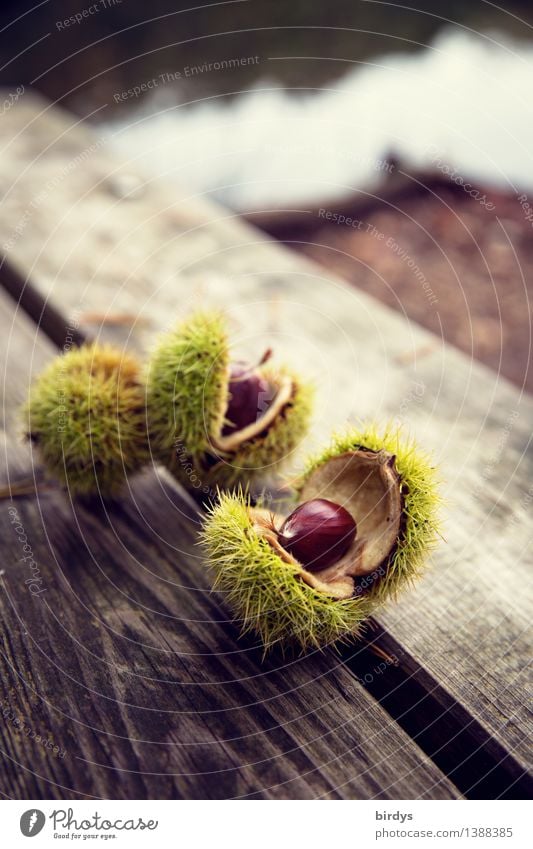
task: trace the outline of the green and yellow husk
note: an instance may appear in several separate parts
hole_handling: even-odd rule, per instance
[[[226,452],[217,447],[217,440],[223,428],[228,401],[230,350],[224,319],[219,313],[196,313],[162,336],[150,360],[147,377],[147,416],[153,456],[169,468],[186,488],[212,492],[214,487],[231,488],[239,484],[248,485],[277,469],[291,454],[307,432],[312,406],[313,390],[296,375],[283,367],[276,370],[269,365],[260,370],[274,388],[284,375],[290,375],[295,386],[292,400],[265,432],[247,441],[231,452]]]
[[[147,396],[148,426],[153,455],[175,472],[177,448],[184,447],[188,456],[195,464],[209,451],[211,435],[221,430],[228,394],[229,347],[224,321],[220,314],[199,312],[179,323],[175,329],[162,335],[150,359],[147,377]]]
[[[352,430],[335,438],[325,450],[309,461],[298,487],[299,492],[311,473],[331,458],[354,450],[387,451],[395,455],[396,469],[400,476],[403,505],[403,516],[400,537],[387,562],[365,580],[356,583],[353,598],[336,599],[313,588],[299,578],[297,567],[283,560],[254,526],[254,510],[244,493],[221,494],[219,503],[212,508],[206,520],[202,537],[209,563],[215,574],[215,587],[221,591],[243,633],[254,632],[267,651],[276,645],[297,647],[304,651],[358,636],[365,620],[387,600],[396,596],[399,590],[419,576],[425,559],[438,537],[437,509],[439,501],[436,489],[435,471],[430,461],[412,440],[401,437],[399,431],[391,428],[382,433],[371,427],[363,431]]]
[[[308,461],[298,489],[300,489],[307,478],[316,468],[332,457],[359,449],[365,449],[377,452],[383,450],[395,455],[395,466],[401,480],[401,491],[403,503],[403,520],[400,538],[387,566],[386,574],[382,579],[375,581],[369,589],[369,597],[377,603],[396,596],[398,592],[419,577],[429,554],[439,539],[438,509],[441,501],[438,491],[437,472],[431,459],[410,437],[403,435],[400,427],[392,426],[382,429],[372,424],[363,429],[352,429],[334,436],[326,448]]]
[[[145,424],[145,392],[140,376],[140,369],[136,359],[107,345],[93,344],[73,349],[53,360],[34,383],[24,410],[24,424],[26,432],[36,449],[48,475],[62,482],[73,496],[97,494],[108,497],[117,494],[130,474],[138,470],[150,460]]]
[[[292,644],[304,650],[323,647],[349,635],[357,634],[363,621],[370,615],[372,605],[364,595],[345,600],[335,600],[315,590],[297,578],[297,571],[291,564],[283,562],[266,540],[255,532],[248,498],[241,492],[221,493],[218,504],[212,508],[205,523],[202,540],[207,550],[209,562],[215,573],[214,587],[221,592],[243,634],[252,632],[258,636],[266,651],[274,646]]]

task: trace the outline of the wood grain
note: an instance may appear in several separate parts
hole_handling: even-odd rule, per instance
[[[197,305],[225,308],[238,350],[245,355],[274,345],[277,353],[318,381],[319,400],[313,436],[302,448],[310,450],[345,422],[369,418],[403,423],[435,457],[443,471],[445,540],[434,558],[434,567],[417,587],[378,618],[401,654],[406,675],[417,673],[444,713],[454,710],[469,717],[473,741],[492,750],[497,763],[502,749],[509,753],[509,782],[516,781],[530,765],[527,666],[531,597],[528,593],[531,556],[531,454],[530,433],[533,403],[506,382],[405,319],[260,235],[228,212],[143,178],[134,166],[113,155],[110,141],[103,143],[58,110],[41,112],[44,103],[26,98],[8,113],[9,131],[16,138],[0,161],[0,179],[9,192],[0,214],[3,232],[13,231],[13,222],[22,220],[40,188],[54,182],[8,252],[8,258],[33,279],[38,290],[90,332],[147,351],[157,332]],[[119,317],[130,316],[130,324],[117,324]],[[104,304],[104,320],[94,321]],[[11,175],[22,172],[15,185]],[[439,309],[428,300],[427,309]]]
[[[210,587],[195,541],[200,517],[169,478],[150,471],[133,482],[131,491],[117,504],[69,502],[63,492],[38,488],[34,496],[0,501],[0,521],[3,565],[1,581],[2,665],[0,692],[0,744],[4,758],[0,791],[13,798],[417,798],[456,798],[455,788],[340,663],[321,653],[304,659],[262,661],[259,649],[250,643],[236,644],[235,631]],[[6,381],[5,464],[2,477],[8,480],[32,467],[27,448],[15,438],[17,406],[26,394],[30,370],[39,370],[54,350],[32,323],[0,291],[0,336]]]

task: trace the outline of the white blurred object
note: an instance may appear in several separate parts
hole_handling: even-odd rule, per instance
[[[314,94],[290,95],[271,82],[233,100],[207,100],[194,106],[170,105],[164,88],[132,114],[128,122],[107,124],[111,142],[151,174],[175,180],[193,192],[204,193],[237,210],[263,209],[317,202],[324,198],[344,197],[356,188],[373,188],[385,174],[385,158],[392,151],[411,167],[435,167],[437,160],[464,177],[511,190],[533,188],[533,46],[514,43],[501,36],[474,36],[453,29],[442,34],[431,46],[414,54],[392,54],[353,69],[341,80]]]

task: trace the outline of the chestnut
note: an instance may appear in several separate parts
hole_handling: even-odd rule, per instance
[[[240,430],[255,423],[267,409],[275,394],[273,389],[258,369],[272,356],[270,348],[263,356],[260,362],[256,367],[244,362],[238,362],[230,365],[228,390],[229,394],[229,402],[225,413],[226,423],[223,428],[222,435],[226,436],[236,430]]]
[[[224,315],[217,312],[197,312],[163,335],[150,358],[147,379],[147,426],[152,456],[164,464],[189,491],[211,496],[219,489],[231,489],[240,485],[246,487],[269,475],[290,457],[307,432],[314,390],[295,373],[282,365],[270,365],[271,350],[268,350],[256,366],[232,358]]]
[[[349,549],[356,536],[356,522],[348,511],[339,504],[323,498],[315,498],[298,506],[283,523],[278,533],[278,540],[283,547],[310,572],[316,572],[326,568],[339,560]]]
[[[309,459],[304,472],[294,485],[299,504],[287,518],[251,503],[250,497],[242,492],[222,493],[206,519],[202,536],[216,585],[245,632],[255,632],[266,651],[277,645],[299,647],[302,651],[319,648],[358,635],[367,619],[421,574],[423,564],[439,536],[437,511],[439,500],[433,464],[411,439],[404,437],[398,429],[380,431],[372,427],[339,435],[314,458]]]

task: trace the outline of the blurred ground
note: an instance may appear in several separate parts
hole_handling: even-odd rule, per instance
[[[528,210],[513,196],[480,190],[485,202],[469,197],[464,191],[440,186],[434,193],[424,193],[404,200],[396,209],[383,203],[361,219],[354,208],[355,225],[327,222],[313,230],[284,238],[292,247],[331,269],[358,287],[414,320],[506,377],[518,386],[533,392],[533,370],[529,368],[531,356],[531,304],[533,300],[533,221],[527,219]]]

